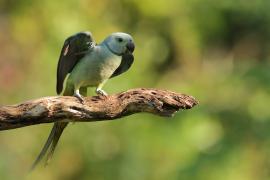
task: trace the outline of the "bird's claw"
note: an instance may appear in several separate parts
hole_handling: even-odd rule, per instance
[[[100,89],[96,89],[96,93],[100,96],[107,97],[108,95],[104,90]]]
[[[82,96],[80,94],[76,93],[75,92],[74,97],[76,97],[80,102],[80,103],[84,104],[84,100]]]

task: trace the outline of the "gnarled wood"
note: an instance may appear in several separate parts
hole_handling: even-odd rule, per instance
[[[69,96],[62,96],[46,97],[34,100],[28,101],[18,105],[4,106],[0,107],[0,130],[4,130],[23,127],[26,126],[44,123],[50,123],[59,121],[78,122],[112,120],[136,113],[142,112],[146,112],[161,116],[171,116],[180,109],[189,109],[199,103],[192,97],[184,94],[181,94],[165,90],[138,88],[139,89],[134,89],[124,92],[106,97],[93,96],[85,98],[82,104],[77,98]]]

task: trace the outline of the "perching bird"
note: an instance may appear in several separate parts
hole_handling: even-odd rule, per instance
[[[66,96],[75,96],[83,103],[83,96],[87,96],[87,87],[96,87],[96,94],[103,96],[107,96],[107,93],[102,88],[108,79],[120,75],[129,69],[134,60],[133,52],[135,48],[133,39],[129,34],[118,32],[110,35],[101,43],[97,45],[94,41],[90,32],[80,32],[66,39],[63,46],[60,56],[57,69],[57,87],[56,85],[57,94],[61,93],[63,89],[63,84],[66,77],[69,73],[66,83],[66,86],[63,95]],[[41,152],[32,166],[33,170],[47,152],[46,164],[51,159],[56,146],[63,131],[68,124],[68,122],[56,122],[53,127],[49,136]]]

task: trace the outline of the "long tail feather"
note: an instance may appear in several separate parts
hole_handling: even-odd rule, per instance
[[[37,158],[31,167],[30,171],[34,170],[35,168],[40,162],[46,154],[48,150],[48,154],[46,159],[46,163],[47,165],[50,159],[51,159],[56,146],[63,131],[68,124],[69,123],[64,122],[54,123],[54,125],[46,142]]]
[[[34,170],[35,168],[40,162],[46,154],[47,152],[47,156],[45,161],[45,165],[47,165],[50,161],[51,160],[56,147],[61,135],[68,124],[68,122],[56,122],[53,127],[47,140],[45,144],[37,158],[31,167],[30,171]],[[73,95],[74,89],[75,88],[71,85],[67,84],[67,85],[63,94],[65,96],[69,95]],[[81,89],[80,87],[80,91],[83,96],[86,96],[87,94],[87,89],[86,87],[82,87]]]
[[[42,159],[46,153],[51,144],[52,143],[55,132],[56,126],[54,125],[45,144],[44,145],[40,153],[33,164],[32,165],[30,171],[34,170],[35,168],[39,163]]]
[[[54,127],[56,128],[55,131],[54,135],[53,140],[51,143],[50,149],[48,151],[45,163],[46,166],[50,161],[53,155],[58,142],[65,128],[68,124],[68,122],[62,122],[60,123],[55,123]]]

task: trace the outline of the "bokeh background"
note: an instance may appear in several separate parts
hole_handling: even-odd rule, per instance
[[[66,129],[58,146],[54,157],[49,166],[45,168],[41,166],[29,175],[27,171],[43,146],[51,128],[52,123],[0,132],[0,179],[37,179],[44,180],[53,179],[138,180],[177,180],[181,179],[204,180],[265,180],[270,178],[270,58],[270,0],[245,1],[241,0],[138,0],[104,0],[100,1],[80,0],[59,1],[51,0],[42,1],[28,0],[0,0],[0,105],[13,104],[40,97],[56,95],[55,91],[57,62],[64,40],[69,36],[79,31],[90,30],[96,41],[101,42],[105,36],[113,32],[120,31],[130,33],[136,41],[135,62],[131,69],[123,75],[110,80],[105,86],[107,93],[115,93],[138,87],[151,87],[171,90],[192,95],[200,101],[200,105],[190,110],[178,112],[173,118],[163,118],[147,114],[136,114],[117,121],[85,123],[78,123],[71,125]],[[94,89],[91,89],[88,95],[94,95]]]

